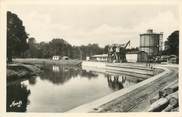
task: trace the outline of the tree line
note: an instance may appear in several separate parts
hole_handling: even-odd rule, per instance
[[[16,14],[9,11],[7,13],[7,62],[12,62],[12,58],[18,58],[16,57],[27,58],[50,58],[55,55],[63,56],[67,56],[72,59],[86,59],[87,56],[90,56],[98,54],[106,54],[108,51],[108,45],[102,48],[97,44],[92,44],[77,46],[72,45],[68,43],[68,42],[61,38],[55,38],[53,39],[49,42],[44,42],[36,43],[36,39],[28,36],[30,35],[26,32],[25,27],[23,24],[23,22]],[[179,56],[179,31],[174,31],[167,39],[165,43],[165,49],[162,54],[169,55],[173,54]],[[134,51],[138,51],[138,48],[133,48],[125,50],[130,53]]]
[[[53,39],[49,42],[44,42],[36,43],[36,42],[35,38],[29,38],[28,41],[29,48],[25,51],[23,57],[30,58],[51,58],[56,55],[59,56],[67,56],[72,59],[86,59],[86,56],[91,56],[97,54],[103,54],[103,48],[99,47],[99,45],[97,44],[89,44],[85,46],[86,45],[78,46],[73,46],[63,39],[59,38],[55,38]]]

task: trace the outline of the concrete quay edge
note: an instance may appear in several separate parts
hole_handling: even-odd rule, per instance
[[[146,70],[144,69],[139,68],[141,67],[145,67],[140,65],[140,67],[138,65],[134,65],[130,66],[131,65],[127,66],[124,62],[124,64],[118,66],[118,64],[110,66],[108,66],[109,64],[104,63],[106,62],[97,62],[87,61],[83,61],[82,63],[82,67],[87,67],[102,68],[102,69],[105,68],[103,69],[113,70],[127,72],[139,74],[150,75],[152,76],[153,74],[153,70],[150,70],[149,72],[148,67]]]
[[[158,66],[158,67],[155,68],[159,68],[165,70],[161,73],[157,75],[143,81],[139,83],[124,89],[122,89],[118,91],[112,93],[103,97],[88,103],[81,105],[66,112],[67,113],[87,113],[93,111],[95,110],[93,109],[100,107],[102,105],[112,101],[120,97],[125,95],[130,92],[136,90],[142,86],[146,85],[158,79],[164,75],[169,74],[171,71],[168,69],[167,68]]]

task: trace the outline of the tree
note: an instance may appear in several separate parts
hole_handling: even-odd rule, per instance
[[[28,34],[26,33],[25,28],[23,25],[22,21],[16,14],[12,13],[9,10],[7,13],[7,56],[8,62],[12,62],[12,58],[13,56],[16,57],[20,57],[23,52],[28,48],[28,43],[27,45],[26,39],[28,38]]]
[[[166,53],[168,55],[175,55],[179,56],[179,31],[173,31],[175,32],[171,33],[171,35],[169,35],[166,42],[165,43],[165,50],[166,48],[165,52],[162,53]]]
[[[104,48],[104,54],[108,54],[108,51],[109,45],[106,45]]]
[[[81,46],[80,47],[82,59],[86,59],[87,56],[90,56],[88,57],[98,54],[103,54],[104,53],[104,49],[99,47],[99,45],[97,44],[89,44],[86,46],[83,45]]]
[[[28,44],[30,45],[34,45],[36,42],[36,41],[34,37],[30,37],[28,40]]]
[[[50,54],[49,48],[50,48],[48,43],[42,42],[39,44],[40,48],[40,52],[41,58],[47,58],[51,57]]]
[[[28,39],[28,44],[29,48],[27,50],[24,54],[26,57],[31,58],[39,58],[41,56],[40,53],[40,48],[38,43],[37,45],[35,38],[32,37]]]
[[[74,59],[83,59],[82,55],[83,57],[83,51],[79,48],[81,47],[75,46],[73,46],[72,49],[72,54],[71,52],[72,56],[70,56]]]
[[[50,42],[49,41],[49,45],[50,49],[49,47],[50,55],[51,56],[57,55],[62,56],[67,56],[70,54],[68,52],[72,51],[67,49],[70,49],[71,45],[69,43],[62,39],[56,38],[54,39]]]

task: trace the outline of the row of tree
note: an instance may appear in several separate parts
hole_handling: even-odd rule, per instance
[[[63,56],[67,56],[73,59],[86,59],[86,56],[91,56],[97,54],[102,54],[103,52],[103,48],[99,47],[98,44],[89,44],[85,46],[84,45],[80,46],[73,46],[64,40],[62,39],[56,38],[49,42],[48,43],[44,42],[36,43],[35,38],[29,38],[28,41],[29,48],[25,51],[22,57],[35,58],[51,58],[51,57],[56,55]]]

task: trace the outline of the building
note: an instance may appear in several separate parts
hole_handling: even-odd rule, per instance
[[[102,54],[100,55],[95,55],[91,56],[89,60],[94,61],[103,62],[107,62],[108,58],[108,54]]]
[[[126,57],[127,62],[137,62],[137,53],[128,53],[127,52]]]
[[[104,62],[108,62],[108,54],[102,54],[100,55],[94,55],[90,57],[86,57],[88,58],[85,60],[89,61],[93,61]],[[136,53],[130,54],[132,53],[128,54],[127,52],[126,56],[127,62],[137,62],[137,54]]]
[[[146,33],[140,34],[140,45],[139,50],[140,52],[138,54],[138,62],[143,62],[150,61],[157,56],[161,55],[162,48],[163,34],[164,33],[154,33],[152,29],[148,29]]]
[[[63,57],[56,55],[52,57],[52,60],[69,60],[69,57],[67,56],[63,56]]]
[[[62,58],[59,56],[54,56],[53,55],[52,60],[60,60]]]
[[[64,56],[60,59],[65,60],[69,60],[69,57],[68,56]]]
[[[147,62],[148,60],[148,54],[146,52],[142,51],[140,51],[139,53],[138,51],[137,60],[139,62]]]

